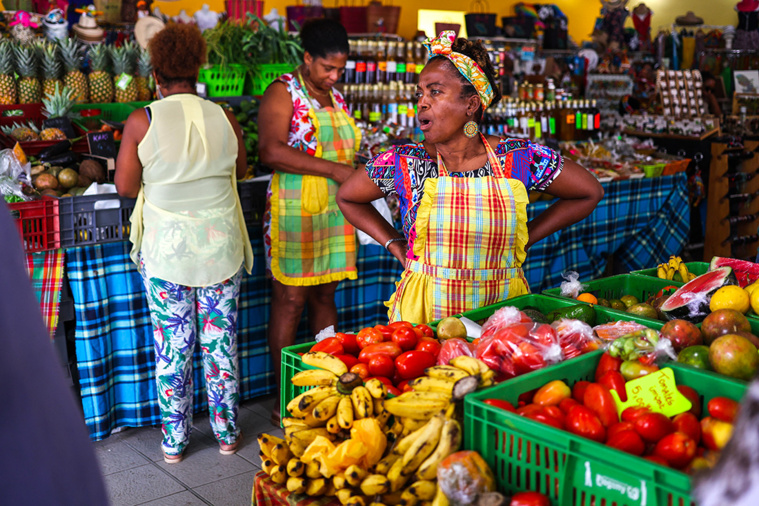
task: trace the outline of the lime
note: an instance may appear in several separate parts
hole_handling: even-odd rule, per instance
[[[625,311],[627,310],[627,305],[622,302],[621,300],[617,299],[613,299],[608,302],[610,302],[610,306],[611,308],[620,310]]]
[[[677,357],[677,361],[680,363],[686,364],[700,369],[711,370],[712,368],[709,361],[709,347],[702,345],[696,345],[694,346],[686,347],[680,351]]]
[[[743,288],[733,285],[729,285],[718,289],[712,296],[710,302],[710,309],[712,312],[721,309],[733,309],[745,314],[750,308],[750,296]]]

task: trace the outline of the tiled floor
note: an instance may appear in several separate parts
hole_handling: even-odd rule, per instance
[[[232,506],[246,506],[250,504],[253,477],[260,469],[259,449],[256,439],[258,433],[265,432],[281,436],[281,429],[270,424],[270,416],[274,403],[274,396],[268,396],[244,402],[240,407],[239,424],[245,436],[243,445],[236,455],[228,456],[221,455],[209,425],[207,414],[194,417],[194,427],[184,460],[177,464],[168,465],[163,460],[160,448],[161,432],[159,427],[129,428],[94,444],[105,480],[112,506],[134,506],[139,505],[162,506],[197,505]]]

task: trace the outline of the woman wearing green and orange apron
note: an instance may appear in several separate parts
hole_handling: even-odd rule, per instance
[[[530,246],[543,238],[588,216],[603,196],[603,188],[588,171],[546,147],[518,139],[501,139],[479,133],[479,124],[486,108],[500,99],[495,73],[485,50],[480,43],[454,38],[453,32],[445,32],[425,43],[430,53],[430,59],[422,72],[417,89],[418,120],[425,139],[421,144],[398,146],[375,157],[366,166],[366,171],[358,171],[339,189],[338,202],[347,220],[383,245],[406,266],[395,293],[388,303],[390,319],[424,323],[528,293],[529,289],[521,268]],[[374,210],[369,202],[389,193],[397,194],[400,202],[403,230],[403,237]],[[528,191],[545,191],[559,198],[555,204],[532,221],[527,222]]]
[[[265,92],[258,116],[260,161],[276,170],[269,189],[264,220],[264,241],[268,269],[274,279],[268,337],[276,381],[280,383],[281,348],[294,344],[296,333],[304,308],[308,308],[309,327],[314,334],[330,325],[337,325],[337,312],[334,298],[337,285],[342,279],[356,279],[356,231],[344,218],[335,201],[338,187],[354,173],[354,154],[360,143],[360,133],[350,116],[342,95],[333,88],[345,69],[349,48],[346,31],[338,22],[322,19],[306,23],[301,31],[305,62],[293,72],[279,77]]]

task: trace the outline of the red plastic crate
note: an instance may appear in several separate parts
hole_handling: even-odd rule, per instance
[[[12,215],[15,219],[23,242],[24,248],[27,252],[36,252],[60,248],[59,215],[59,204],[57,198],[45,196],[40,200],[7,204]]]
[[[42,104],[15,104],[13,105],[0,105],[0,126],[11,125],[15,123],[24,124],[30,122],[41,128],[44,118],[42,111]],[[20,142],[20,145],[26,155],[36,155],[46,148],[60,142],[56,140],[54,141],[38,141]],[[0,132],[0,145],[4,148],[13,148],[17,142],[13,139]],[[86,139],[82,139],[73,145],[72,150],[81,153],[86,153],[89,149]],[[78,135],[82,135],[85,133],[74,124],[74,128]]]

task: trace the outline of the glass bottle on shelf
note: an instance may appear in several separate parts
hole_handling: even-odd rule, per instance
[[[387,77],[385,82],[393,81],[397,79],[396,72],[397,74],[396,47],[396,42],[390,41],[387,48]]]
[[[422,71],[426,63],[425,49],[420,42],[414,42],[415,59],[415,66],[416,76],[414,82],[418,83],[419,79],[419,75]]]
[[[399,41],[396,45],[396,78],[393,80],[402,82],[405,80],[406,72],[407,72],[405,54],[404,47],[404,43]]]
[[[413,42],[406,42],[405,47],[406,73],[404,77],[404,83],[408,84],[415,82],[416,70],[416,61],[414,57],[413,46]]]
[[[367,82],[366,77],[366,71],[367,65],[365,51],[365,46],[363,40],[358,40],[357,45],[356,76],[355,83],[362,84]]]
[[[387,82],[387,66],[386,49],[386,45],[384,41],[380,40],[377,44],[378,49],[377,51],[376,58],[377,62],[375,82],[380,83]]]
[[[345,73],[344,71],[342,82],[347,83],[355,83],[356,75],[356,62],[357,58],[356,47],[356,42],[353,40],[349,40],[349,53],[348,58],[346,62]]]
[[[377,82],[376,78],[377,64],[376,55],[377,49],[377,45],[376,41],[367,41],[366,45],[367,49],[366,54],[366,82],[370,84]]]

